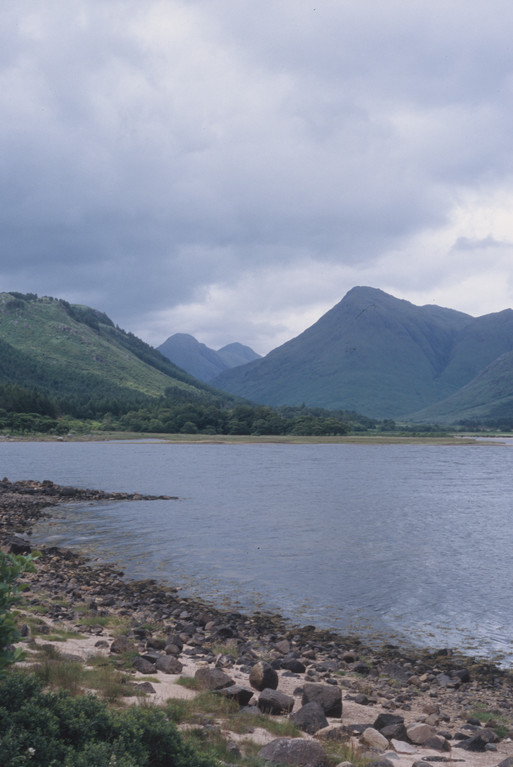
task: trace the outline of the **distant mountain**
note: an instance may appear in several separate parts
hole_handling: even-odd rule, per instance
[[[500,356],[487,366],[469,383],[461,388],[449,397],[426,408],[410,416],[410,420],[421,423],[430,422],[436,422],[442,424],[449,424],[462,421],[472,421],[476,422],[489,421],[504,422],[509,429],[513,426],[513,351]]]
[[[119,329],[107,315],[89,307],[71,304],[61,299],[18,293],[0,293],[0,383],[33,388],[55,397],[74,397],[82,401],[97,398],[137,403],[146,397],[160,397],[166,390],[182,398],[209,399],[221,395],[174,365],[157,351],[132,334]]]
[[[178,333],[171,336],[157,348],[167,359],[182,368],[201,381],[208,382],[221,373],[226,370],[260,358],[250,347],[237,343],[230,344],[216,351],[197,341],[191,334]]]
[[[374,288],[354,287],[342,300],[302,334],[274,350],[260,360],[224,372],[211,381],[214,386],[254,401],[271,405],[305,405],[358,411],[377,418],[404,418],[413,413],[434,413],[436,409],[423,410],[449,397],[468,384],[499,356],[513,351],[513,310],[508,310],[476,318],[461,312],[432,305],[419,307]],[[455,410],[451,418],[457,419]]]

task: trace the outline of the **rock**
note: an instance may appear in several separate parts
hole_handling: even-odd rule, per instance
[[[292,697],[285,694],[274,689],[264,689],[260,695],[257,703],[258,707],[263,713],[267,713],[273,715],[278,715],[292,712],[294,705],[294,700]]]
[[[136,650],[135,644],[129,637],[125,636],[118,636],[112,643],[110,647],[110,652],[116,654],[123,654],[126,652],[132,652]]]
[[[408,726],[406,730],[408,738],[411,742],[416,744],[421,745],[429,738],[433,736],[435,733],[434,729],[430,726],[426,724],[417,722]]]
[[[320,704],[316,702],[310,702],[300,708],[297,712],[290,715],[289,719],[301,730],[311,735],[328,726],[328,721]]]
[[[274,645],[275,649],[281,654],[285,656],[285,655],[289,654],[291,649],[289,641],[285,639],[278,642]]]
[[[497,738],[496,734],[491,730],[484,728],[477,732],[470,738],[465,739],[458,742],[455,747],[464,749],[465,750],[473,752],[482,753],[486,751],[486,746],[490,743],[496,742]]]
[[[470,681],[470,674],[468,670],[469,669],[460,669],[452,672],[452,676],[456,678],[463,683],[466,683]]]
[[[439,751],[450,751],[451,749],[449,741],[443,736],[439,734],[435,734],[425,740],[423,744],[423,747]]]
[[[132,686],[136,689],[145,694],[156,694],[156,691],[151,683],[147,681],[140,683],[136,683]]]
[[[393,738],[400,741],[406,740],[408,736],[406,730],[403,717],[395,714],[381,713],[376,719],[373,726],[376,729],[389,740]]]
[[[290,765],[297,767],[325,767],[327,763],[326,754],[320,745],[315,741],[311,741],[301,738],[279,738],[272,741],[262,748],[258,753],[258,757],[275,764]]]
[[[156,667],[158,670],[168,674],[180,674],[183,669],[183,664],[179,661],[173,656],[169,655],[162,655],[158,657],[156,663]]]
[[[402,754],[413,754],[417,753],[417,748],[413,745],[409,743],[395,739],[391,739],[391,746],[397,753]]]
[[[199,668],[195,674],[195,678],[198,682],[201,688],[207,690],[218,690],[233,685],[235,680],[219,669],[204,668]]]
[[[8,553],[17,554],[29,554],[32,550],[31,544],[26,540],[20,537],[15,535],[4,541],[8,548],[7,549]]]
[[[242,707],[247,706],[253,695],[253,691],[236,684],[222,688],[216,691],[221,695],[229,699],[234,700]]]
[[[180,646],[177,645],[173,643],[169,643],[171,644],[166,644],[164,648],[164,652],[169,655],[175,655],[175,656],[179,655],[182,651],[183,647],[180,642]]]
[[[297,659],[292,658],[290,659],[283,659],[281,662],[281,668],[298,674],[305,673],[306,669],[305,665]]]
[[[145,674],[154,674],[156,670],[155,665],[144,658],[138,655],[134,660],[132,666],[139,672]]]
[[[164,651],[166,646],[166,640],[156,637],[150,637],[147,641],[147,647],[153,649],[160,651]]]
[[[306,683],[303,688],[302,705],[312,702],[316,702],[320,704],[323,709],[326,716],[340,718],[342,715],[342,694],[340,688],[336,686],[312,683]]]
[[[251,669],[249,676],[249,681],[251,686],[259,691],[266,689],[272,689],[276,690],[278,686],[278,674],[270,665],[264,661],[258,661]]]
[[[389,745],[387,738],[382,735],[379,731],[371,727],[367,727],[362,734],[361,739],[364,743],[372,748],[375,748],[381,751],[385,750]]]
[[[510,756],[500,762],[497,766],[498,767],[513,767],[513,756]]]
[[[314,733],[316,738],[323,741],[338,742],[346,742],[351,736],[351,730],[344,725],[332,724]]]
[[[382,758],[384,759],[375,760],[371,760],[366,762],[366,767],[395,767],[393,763],[390,759]]]

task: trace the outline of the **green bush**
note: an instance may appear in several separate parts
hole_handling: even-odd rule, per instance
[[[51,693],[43,691],[41,683],[33,677],[22,673],[12,673],[0,682],[0,764],[4,767],[16,767],[25,764],[43,767],[183,767],[213,767],[214,762],[197,754],[189,745],[185,744],[173,723],[157,708],[132,708],[125,711],[115,711],[93,696],[70,697],[66,692]]]
[[[24,555],[6,554],[0,551],[0,678],[5,672],[6,667],[23,657],[23,652],[19,649],[13,649],[12,644],[20,639],[14,619],[10,612],[10,608],[19,600],[19,593],[23,590],[24,586],[18,582],[18,577],[26,572],[31,572],[35,570],[34,561],[38,556],[34,554]]]

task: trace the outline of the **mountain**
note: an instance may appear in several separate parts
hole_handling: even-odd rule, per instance
[[[266,357],[222,373],[212,381],[212,385],[256,402],[272,405],[305,405],[362,412],[376,418],[405,418],[449,397],[468,384],[499,356],[513,351],[513,311],[509,310],[476,318],[461,312],[433,305],[419,307],[374,288],[354,287],[340,302],[300,335],[269,353]]]
[[[244,364],[260,357],[250,347],[237,343],[230,344],[216,351],[201,343],[189,334],[178,333],[171,336],[157,348],[167,359],[182,368],[201,381],[208,382],[227,369]]]
[[[174,365],[157,351],[133,335],[118,328],[107,315],[85,306],[71,304],[60,299],[17,293],[0,293],[0,383],[32,387],[55,397],[77,397],[82,400],[96,398],[138,402],[147,397],[158,397],[168,390],[183,398],[210,398],[215,395],[213,390]]]
[[[428,407],[410,416],[410,420],[416,422],[436,422],[442,424],[449,424],[462,421],[472,421],[476,422],[491,421],[504,424],[504,428],[512,428],[513,424],[513,351],[500,356],[489,365],[484,368],[472,381],[447,398]]]

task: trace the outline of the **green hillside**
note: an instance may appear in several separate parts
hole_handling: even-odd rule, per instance
[[[508,429],[513,428],[513,353],[511,352],[500,356],[484,369],[468,384],[460,389],[451,396],[410,416],[410,420],[417,422],[436,422],[442,424],[448,424],[469,421],[478,424],[494,422],[498,428],[501,424]]]
[[[270,353],[262,359],[224,372],[212,381],[213,385],[240,396],[269,405],[299,405],[304,402],[309,407],[355,410],[376,418],[402,419],[448,397],[471,381],[483,368],[499,356],[513,350],[513,311],[509,310],[476,318],[463,313],[433,305],[419,307],[370,287],[355,287],[340,302],[303,333]]]
[[[138,402],[148,397],[158,397],[170,389],[183,394],[210,397],[213,391],[175,366],[154,349],[131,334],[120,329],[104,314],[88,307],[70,304],[60,299],[15,293],[1,293],[0,298],[0,383],[33,387],[54,397],[107,398]]]

